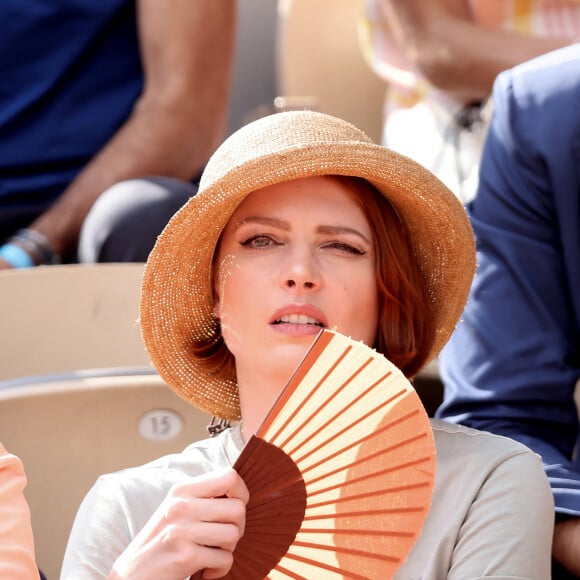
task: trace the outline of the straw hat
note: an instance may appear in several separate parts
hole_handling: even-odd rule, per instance
[[[143,278],[140,308],[140,319],[143,339],[151,360],[164,380],[182,397],[200,409],[224,419],[237,420],[240,414],[237,387],[234,381],[212,376],[191,353],[191,342],[217,335],[219,328],[212,314],[213,304],[210,280],[213,254],[221,232],[238,205],[253,191],[277,183],[310,176],[329,175],[357,176],[369,180],[390,202],[406,225],[413,250],[426,281],[434,308],[437,332],[429,360],[437,355],[453,331],[465,304],[475,268],[475,248],[473,232],[464,209],[456,196],[428,171],[415,162],[373,142],[360,130],[349,123],[329,115],[308,111],[293,111],[271,115],[250,123],[229,137],[215,152],[205,168],[197,195],[191,199],[175,214],[159,237],[148,259]]]

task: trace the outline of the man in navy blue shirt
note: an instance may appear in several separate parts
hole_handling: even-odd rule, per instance
[[[478,193],[468,210],[478,242],[478,269],[463,319],[440,357],[441,374],[445,385],[445,399],[437,416],[517,439],[541,455],[554,493],[557,519],[553,551],[555,559],[571,572],[580,577],[580,458],[578,454],[579,418],[574,398],[575,386],[580,377],[580,43],[529,61],[499,75],[494,86],[494,114],[483,155]]]
[[[0,6],[0,59],[3,79],[0,85],[0,269],[52,263],[57,255],[66,260],[76,260],[79,235],[85,235],[84,253],[93,261],[143,261],[165,222],[196,190],[194,182],[215,147],[222,140],[226,125],[234,48],[235,0],[58,0],[3,0]],[[125,181],[150,175],[155,178],[138,182]],[[123,184],[101,195],[119,181]]]

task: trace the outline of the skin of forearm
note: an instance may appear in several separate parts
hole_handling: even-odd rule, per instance
[[[559,523],[557,523],[554,530],[553,556],[564,568],[580,577],[580,518],[575,518]]]
[[[75,248],[82,224],[93,203],[108,187],[122,180],[149,175],[161,175],[189,180],[200,171],[224,136],[227,119],[234,54],[236,17],[234,0],[197,0],[193,4],[188,0],[174,0],[160,5],[157,0],[138,0],[138,25],[145,82],[143,92],[125,123],[68,186],[54,204],[30,226],[44,234],[57,254],[66,255]]]
[[[480,101],[489,96],[494,80],[498,73],[522,62],[571,43],[572,38],[541,38],[485,27],[475,23],[467,3],[462,0],[438,0],[429,2],[410,0],[382,0],[381,11],[386,24],[398,48],[422,73],[432,84],[460,102]]]
[[[438,26],[434,21],[429,43],[417,43],[416,48],[409,51],[408,55],[431,83],[458,100],[464,102],[483,100],[490,94],[495,78],[500,72],[532,58],[570,44],[572,39],[565,38],[561,39],[537,38],[501,30],[495,30],[462,22],[451,22]]]
[[[162,175],[185,179],[191,179],[199,172],[222,137],[225,129],[227,110],[228,90],[224,86],[222,95],[212,93],[213,103],[208,107],[199,106],[191,96],[184,98],[181,106],[170,100],[165,104],[153,97],[138,103],[131,117],[113,138],[79,174],[50,209],[38,218],[31,226],[46,235],[55,252],[63,255],[70,251],[76,243],[83,221],[94,202],[105,189],[121,180],[146,175]]]

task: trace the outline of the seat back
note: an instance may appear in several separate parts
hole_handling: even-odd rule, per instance
[[[179,451],[193,441],[205,437],[209,418],[175,395],[154,372],[143,345],[138,324],[138,307],[143,264],[124,264],[66,265],[0,272],[0,441],[23,461],[29,482],[25,493],[30,505],[38,563],[49,579],[58,578],[63,554],[73,519],[82,498],[100,474],[143,463],[167,453]]]
[[[271,103],[276,95],[275,45],[276,41],[276,25],[277,13],[275,0],[237,0],[237,27],[235,53],[227,134],[230,134],[260,115],[257,110],[266,103]]]
[[[174,394],[157,375],[146,369],[142,375],[129,370],[115,374],[113,370],[75,373],[31,381],[5,381],[0,384],[0,439],[7,449],[22,459],[28,480],[25,495],[30,506],[38,565],[50,580],[58,578],[65,548],[75,514],[83,497],[100,474],[141,464],[168,453],[179,452],[193,441],[207,437],[206,427],[210,418]]]
[[[124,264],[67,265],[42,267],[26,270],[6,270],[0,272],[0,381],[28,375],[67,372],[72,370],[108,367],[149,365],[149,360],[141,339],[138,323],[138,304],[143,264],[128,263]]]
[[[305,106],[343,118],[361,128],[376,142],[380,142],[382,127],[382,107],[386,88],[385,84],[371,69],[364,59],[360,41],[361,24],[364,13],[364,0],[278,0],[277,64],[278,93],[289,100],[293,106],[300,107],[303,98]]]

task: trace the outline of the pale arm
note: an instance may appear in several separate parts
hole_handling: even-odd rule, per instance
[[[24,579],[40,578],[35,561],[33,534],[31,526],[30,510],[23,494],[26,483],[26,478],[21,460],[8,452],[0,443],[0,578]]]
[[[462,102],[480,101],[489,96],[494,80],[498,73],[532,58],[572,43],[573,38],[541,38],[480,26],[473,21],[468,4],[465,0],[381,0],[382,15],[398,47],[432,84]]]
[[[104,190],[118,181],[144,175],[164,175],[189,180],[199,172],[223,136],[227,118],[234,47],[235,21],[235,0],[165,0],[138,0],[138,25],[144,69],[144,90],[127,121],[70,185],[56,203],[30,226],[45,234],[57,254],[64,254],[74,247],[83,221],[93,203]]]

